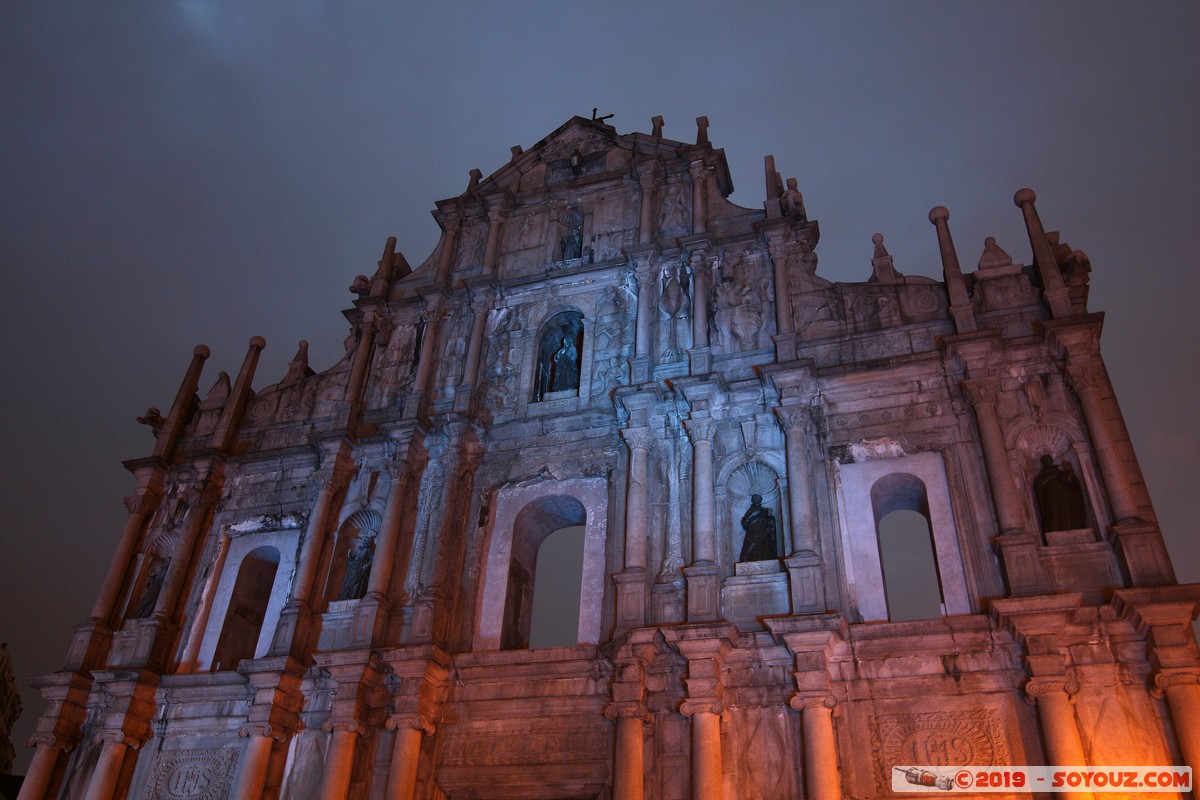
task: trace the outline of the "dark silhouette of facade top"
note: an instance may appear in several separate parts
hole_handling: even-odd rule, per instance
[[[310,369],[304,342],[279,383],[251,389],[263,339],[253,338],[239,371],[197,394],[208,349],[198,346],[170,411],[142,416],[156,436],[152,453],[126,464],[138,481],[111,570],[60,671],[35,681],[47,701],[22,799],[69,798],[530,798],[861,798],[887,795],[896,765],[1200,764],[1200,661],[1191,628],[1200,586],[1178,585],[1098,347],[1102,315],[1087,309],[1090,260],[1043,229],[1031,190],[1016,193],[1034,257],[1020,265],[989,237],[974,270],[963,273],[944,207],[931,210],[944,279],[900,274],[877,233],[867,281],[834,284],[816,273],[819,231],[793,178],[785,183],[767,156],[763,208],[734,206],[728,165],[700,117],[695,144],[633,132],[577,116],[486,178],[476,169],[464,194],[436,203],[440,243],[415,270],[389,239],[374,274],[356,277],[345,358],[321,373]],[[568,642],[530,650],[536,591],[548,569],[578,573],[578,596],[558,599],[553,613],[572,622]],[[546,563],[544,544],[570,528],[581,529],[581,556],[569,566]],[[905,573],[930,576],[904,589]]]

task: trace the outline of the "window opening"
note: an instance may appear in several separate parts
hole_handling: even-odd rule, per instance
[[[575,646],[578,642],[578,636],[585,533],[584,526],[571,526],[550,533],[538,550],[536,561],[536,581],[534,585],[531,615],[529,647],[533,649],[560,646]]]
[[[213,670],[235,670],[242,659],[254,658],[260,636],[263,622],[272,593],[273,586],[280,559],[279,551],[274,547],[267,546],[255,549],[245,556],[241,563],[213,660]]]
[[[936,618],[944,613],[944,601],[930,519],[929,503],[925,485],[919,478],[907,473],[892,473],[879,479],[871,489],[871,500],[874,513],[888,618],[892,621]]]

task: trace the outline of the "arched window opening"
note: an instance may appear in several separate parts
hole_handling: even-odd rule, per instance
[[[582,581],[585,533],[584,526],[574,526],[554,531],[548,535],[537,552],[536,561],[537,576],[532,603],[529,647],[533,649],[561,646],[572,646],[578,643],[579,617],[579,603]]]
[[[531,634],[534,611],[534,588],[537,581],[537,571],[543,543],[556,531],[586,524],[586,511],[581,503],[573,497],[560,495],[538,498],[524,507],[515,517],[500,643],[502,650],[523,649],[531,647]],[[550,589],[545,591],[551,598],[554,606],[549,613],[554,617],[574,617],[577,638],[580,608],[580,591],[576,591],[569,603],[571,612],[563,611],[568,601]],[[558,569],[557,563],[547,554],[544,570],[551,573]],[[582,573],[582,553],[579,554],[576,574]],[[572,644],[579,640],[572,638]]]
[[[213,659],[213,671],[236,669],[241,660],[255,657],[262,631],[263,622],[270,599],[280,559],[280,553],[274,546],[258,547],[245,556],[241,563]]]
[[[563,311],[550,318],[539,331],[537,365],[534,383],[534,402],[578,395],[580,383],[580,369],[583,346],[583,317],[579,311]]]
[[[327,601],[335,601],[360,599],[365,595],[374,557],[375,541],[382,523],[381,515],[374,508],[364,508],[355,512],[348,517],[339,529],[326,583],[325,597]]]
[[[885,592],[889,619],[895,621],[936,618],[942,614],[942,600],[930,528],[925,516],[915,511],[900,509],[887,514],[878,522],[878,534]]]
[[[928,496],[925,485],[919,478],[907,473],[891,473],[879,479],[870,489],[889,621],[935,618],[944,613],[944,600],[933,537]]]

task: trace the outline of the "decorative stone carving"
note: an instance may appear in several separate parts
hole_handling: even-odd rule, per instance
[[[1011,763],[1003,726],[997,712],[987,709],[881,715],[874,722],[877,745],[874,755],[877,776],[882,786],[890,786],[890,768],[899,764],[945,766],[983,764],[1000,767]]]
[[[218,800],[227,797],[237,757],[237,751],[229,748],[216,749],[169,751],[160,753],[150,800]]]

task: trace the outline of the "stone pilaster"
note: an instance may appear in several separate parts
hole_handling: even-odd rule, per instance
[[[411,390],[405,401],[403,416],[408,419],[416,416],[423,408],[424,398],[430,394],[435,367],[433,354],[436,341],[440,338],[442,320],[444,316],[445,297],[440,291],[424,296],[426,305],[423,314],[424,326],[416,371]]]
[[[489,223],[482,274],[486,276],[494,275],[496,267],[496,258],[500,236],[500,231],[505,218],[504,198],[489,198],[487,213]]]
[[[662,182],[663,172],[661,163],[655,160],[649,160],[638,165],[638,178],[641,188],[640,220],[638,241],[639,245],[647,245],[653,241],[655,229],[656,208],[655,201],[656,192]]]
[[[485,331],[485,321],[493,303],[494,287],[486,284],[474,287],[471,291],[472,322],[463,372],[455,398],[455,410],[460,412],[468,409],[474,387],[477,383],[479,363]]]
[[[627,496],[625,510],[625,548],[623,573],[614,577],[617,587],[617,630],[624,630],[645,624],[647,606],[646,554],[649,535],[648,524],[650,516],[648,493],[649,469],[649,452],[653,437],[648,427],[643,427],[621,429],[621,434],[629,448],[629,466]]]

